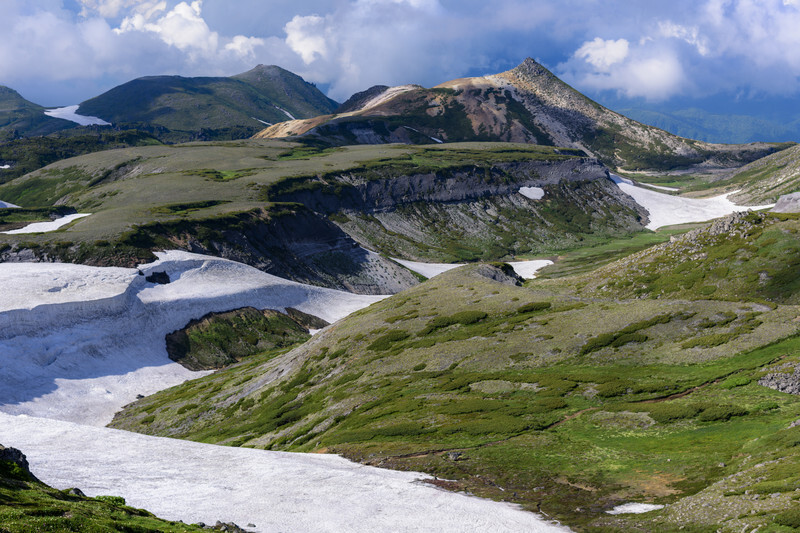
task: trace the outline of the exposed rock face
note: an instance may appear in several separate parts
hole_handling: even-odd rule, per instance
[[[430,203],[448,203],[463,202],[491,196],[516,194],[521,187],[532,186],[538,187],[560,183],[603,179],[607,177],[607,169],[594,158],[575,158],[563,161],[545,162],[530,161],[498,164],[489,169],[469,167],[442,173],[422,173],[388,176],[384,179],[369,179],[355,173],[344,173],[337,177],[337,188],[320,187],[312,190],[307,189],[283,193],[276,187],[268,192],[269,201],[299,202],[317,212],[333,213],[343,210],[350,210],[373,213],[396,209],[399,205],[422,201]]]
[[[13,463],[18,466],[34,481],[38,481],[38,479],[31,473],[28,462],[24,454],[18,449],[9,447],[8,449],[0,444],[0,461],[3,461]]]
[[[476,267],[474,271],[474,275],[508,285],[520,286],[524,280],[517,274],[511,266],[505,263],[494,263],[492,264],[482,264]]]
[[[790,363],[785,370],[793,370],[793,372],[779,372],[768,374],[759,380],[760,385],[789,394],[800,395],[800,364],[793,367]]]
[[[772,210],[773,212],[784,213],[796,213],[800,212],[800,192],[793,193],[781,196]]]

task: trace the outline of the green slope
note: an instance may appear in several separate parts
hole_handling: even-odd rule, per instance
[[[157,76],[140,78],[116,87],[105,93],[82,103],[78,111],[81,115],[96,116],[115,124],[138,124],[144,127],[159,127],[169,129],[173,138],[241,138],[249,136],[264,127],[264,123],[273,123],[289,120],[291,116],[305,118],[332,111],[338,104],[324,96],[318,89],[294,74],[278,67],[261,65],[250,71],[233,77],[204,77],[188,78],[177,76]]]
[[[456,269],[350,316],[285,355],[273,352],[141,400],[118,415],[112,426],[147,433],[223,444],[285,450],[337,452],[362,462],[393,468],[422,470],[438,475],[442,487],[515,502],[554,515],[580,530],[628,530],[641,525],[663,531],[696,530],[721,523],[716,513],[723,503],[734,509],[724,515],[725,531],[774,523],[776,516],[792,508],[799,428],[787,429],[800,415],[800,399],[757,385],[756,379],[782,364],[800,362],[800,343],[794,335],[796,306],[769,308],[743,303],[675,300],[620,300],[616,298],[579,298],[533,283],[521,288],[491,265]],[[629,500],[686,505],[695,499],[713,508],[678,514],[666,510],[646,517],[610,517],[604,511]],[[759,486],[779,494],[767,502],[754,503],[744,492],[758,475]],[[683,347],[698,337],[735,331],[723,344]],[[781,456],[782,466],[753,472],[752,465]],[[725,496],[706,492],[726,481]],[[277,368],[289,371],[278,378]]]
[[[0,142],[9,139],[23,137],[44,135],[69,128],[74,127],[74,123],[65,120],[53,118],[44,114],[45,108],[26,100],[14,90],[4,86],[0,86]]]

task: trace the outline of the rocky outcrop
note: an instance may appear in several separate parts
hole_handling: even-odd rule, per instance
[[[438,203],[450,203],[465,202],[493,196],[516,194],[521,187],[539,187],[561,183],[603,179],[607,177],[607,169],[594,158],[572,158],[561,161],[527,161],[495,164],[488,168],[475,166],[431,172],[412,172],[375,177],[375,171],[352,171],[328,177],[312,178],[299,178],[282,182],[266,190],[265,197],[270,201],[293,202],[301,203],[315,211],[328,214],[345,210],[372,213],[392,210],[401,205],[417,202]],[[302,187],[292,186],[302,183]]]
[[[9,447],[8,448],[0,445],[0,463],[9,463],[15,466],[25,474],[21,477],[27,476],[28,480],[35,481],[39,481],[31,472],[26,456],[19,450],[15,448]],[[4,468],[1,476],[6,476]]]
[[[796,213],[800,212],[800,192],[796,192],[790,194],[784,195],[779,198],[776,204],[772,209],[773,212],[784,213]]]
[[[782,392],[796,395],[800,395],[800,364],[796,365],[789,363],[780,368],[784,371],[768,374],[760,379],[758,383],[763,386]]]

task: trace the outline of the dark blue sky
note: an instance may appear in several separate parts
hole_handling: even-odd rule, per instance
[[[50,107],[77,103],[137,76],[161,74],[230,75],[247,70],[259,63],[281,65],[326,89],[331,97],[339,101],[374,84],[418,83],[430,87],[451,78],[500,72],[511,68],[528,56],[534,57],[580,91],[614,107],[642,106],[663,109],[718,107],[722,111],[797,118],[795,104],[800,88],[800,0],[672,0],[668,1],[574,0],[272,0],[2,0],[0,18],[4,27],[0,47],[0,83],[16,89],[29,99]]]

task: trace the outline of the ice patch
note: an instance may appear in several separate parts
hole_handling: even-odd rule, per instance
[[[615,507],[612,509],[606,512],[613,515],[622,514],[639,514],[661,509],[664,508],[664,505],[637,503],[627,503]]]
[[[55,231],[68,224],[78,219],[90,216],[91,214],[71,214],[49,222],[44,222],[32,223],[20,229],[5,231],[0,233],[7,234],[23,234],[42,233]]]
[[[650,222],[645,226],[649,229],[654,230],[664,226],[693,222],[702,222],[728,215],[735,212],[771,208],[774,204],[755,206],[738,206],[726,198],[737,191],[711,198],[699,199],[682,197],[665,194],[635,186],[632,181],[613,174],[611,174],[611,178],[623,192],[627,194],[648,211]]]
[[[534,200],[541,200],[544,196],[545,192],[542,188],[536,187],[520,187],[519,193],[528,198]]]
[[[148,436],[105,428],[95,428],[58,421],[0,414],[0,443],[20,449],[26,454],[34,474],[46,483],[60,489],[78,487],[89,496],[112,494],[124,497],[128,505],[146,509],[165,519],[190,523],[224,521],[256,525],[246,529],[257,531],[307,532],[437,531],[442,532],[564,532],[568,529],[512,505],[441,490],[419,481],[431,477],[420,473],[395,471],[360,465],[334,455],[290,453],[221,446]]]
[[[134,400],[138,394],[147,395],[205,374],[190,371],[168,359],[165,346],[165,335],[210,312],[221,312],[248,306],[263,309],[283,309],[291,307],[333,322],[386,296],[358,295],[284,280],[240,263],[186,252],[158,252],[159,261],[139,267],[144,275],[132,269],[53,263],[0,263],[0,285],[3,289],[0,301],[0,411],[12,414],[25,414],[89,424],[106,425],[122,406]],[[158,271],[165,271],[173,282],[165,285],[152,284],[145,280],[146,275]]]
[[[51,117],[71,121],[83,126],[94,125],[110,126],[111,124],[97,117],[79,115],[76,113],[80,105],[74,105],[61,108],[46,110],[44,114]]]

